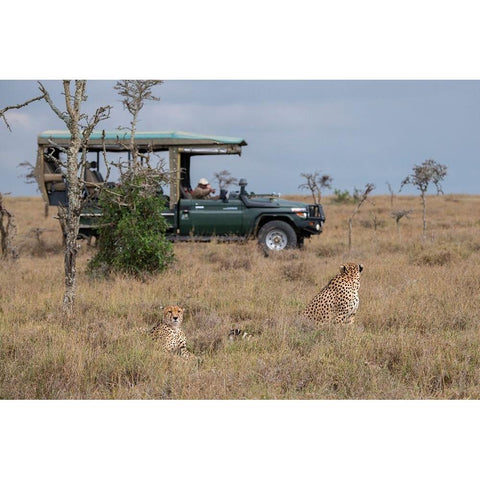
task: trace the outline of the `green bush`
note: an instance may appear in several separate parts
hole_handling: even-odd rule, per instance
[[[135,175],[130,175],[126,182],[112,189],[106,189],[100,194],[99,203],[103,214],[97,253],[89,264],[90,271],[108,273],[112,271],[121,272],[137,276],[147,273],[158,273],[166,269],[172,262],[174,257],[172,243],[166,239],[167,222],[161,213],[165,210],[165,201],[159,183],[153,188],[149,174],[145,171]]]
[[[341,191],[340,189],[334,189],[334,198],[331,200],[335,203],[346,204],[352,203],[356,203],[360,200],[361,196],[361,191],[356,188],[355,187],[352,195],[348,190]]]

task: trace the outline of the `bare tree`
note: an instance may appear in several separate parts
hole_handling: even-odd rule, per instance
[[[48,92],[39,81],[40,89],[46,101],[55,114],[65,123],[70,133],[70,144],[66,152],[67,156],[66,163],[67,205],[60,215],[64,217],[65,239],[65,254],[64,258],[65,270],[65,290],[63,300],[63,310],[68,316],[72,316],[76,293],[76,260],[79,246],[77,240],[79,230],[80,216],[85,200],[83,189],[85,183],[83,179],[87,161],[87,147],[90,136],[97,124],[109,117],[111,106],[99,107],[91,118],[82,112],[82,104],[86,99],[86,80],[76,80],[74,91],[71,91],[71,80],[63,80],[63,89],[65,98],[66,112],[62,112],[53,102]]]
[[[375,187],[372,183],[366,183],[365,190],[361,196],[359,202],[356,206],[353,212],[348,221],[348,250],[351,251],[352,239],[352,225],[354,216],[357,214],[363,203],[367,200],[368,196]]]
[[[0,230],[1,242],[2,258],[6,258],[10,257],[14,258],[18,258],[18,253],[14,245],[14,241],[16,234],[16,223],[14,215],[6,209],[3,203],[3,195],[0,193]],[[44,99],[44,94],[36,97],[19,104],[5,107],[0,110],[0,117],[4,122],[9,131],[12,131],[5,114],[8,110],[20,109],[25,107],[32,103]]]
[[[219,187],[219,193],[222,189],[226,189],[229,185],[234,185],[238,183],[238,179],[234,177],[232,177],[230,172],[227,170],[222,170],[222,171],[214,173],[214,176],[218,183]]]
[[[386,182],[388,188],[390,193],[390,198],[391,208],[393,208],[394,198],[394,192],[390,183],[388,182]]]
[[[66,171],[67,197],[67,206],[58,214],[63,220],[62,228],[65,235],[65,290],[63,300],[63,309],[67,316],[72,316],[76,293],[76,259],[79,247],[77,243],[79,228],[80,214],[86,200],[83,190],[85,185],[84,174],[87,162],[87,147],[90,136],[97,124],[109,117],[111,106],[99,107],[90,119],[82,110],[82,104],[86,99],[86,80],[76,80],[74,91],[71,91],[71,80],[63,80],[63,92],[65,99],[66,111],[63,111],[55,105],[45,87],[38,81],[42,95],[31,99],[21,104],[7,107],[0,111],[0,116],[10,130],[10,127],[4,115],[7,110],[22,108],[35,101],[44,99],[53,111],[66,125],[70,133],[70,140],[68,149],[61,149],[67,156],[67,160],[63,166]]]
[[[302,184],[297,187],[303,190],[310,190],[314,203],[320,203],[321,199],[321,189],[331,189],[331,185],[333,178],[328,175],[321,175],[317,170],[313,173],[301,173],[301,176],[305,178],[306,182]]]
[[[30,162],[26,161],[18,164],[18,167],[21,167],[26,169],[27,170],[24,174],[20,175],[20,177],[24,177],[25,181],[25,183],[30,184],[36,183],[35,172],[35,166]]]
[[[437,191],[437,195],[444,192],[441,187],[441,183],[444,179],[447,173],[447,166],[438,163],[431,159],[427,159],[420,165],[414,165],[413,170],[413,174],[407,176],[401,183],[400,190],[407,184],[411,184],[419,190],[423,208],[423,239],[426,239],[426,230],[427,226],[426,215],[426,200],[425,196],[429,185],[432,182],[435,186]]]
[[[17,231],[15,217],[10,211],[8,211],[4,205],[4,199],[2,194],[0,192],[0,236],[1,254],[3,259],[16,259],[18,256],[18,252],[14,244]]]
[[[117,82],[114,88],[119,94],[123,98],[122,103],[132,116],[130,123],[130,137],[129,150],[132,157],[131,159],[134,170],[138,163],[139,153],[135,145],[135,137],[137,126],[138,116],[144,105],[145,101],[160,101],[160,97],[153,96],[152,88],[160,85],[164,82],[161,80],[123,80]]]
[[[27,161],[19,163],[17,167],[21,167],[26,169],[26,172],[20,175],[20,177],[23,177],[26,184],[30,184],[37,183],[35,175],[35,166],[30,162]],[[44,216],[48,218],[49,206],[48,202],[44,202]]]
[[[409,209],[411,210],[405,210],[393,211],[391,212],[391,216],[395,219],[397,232],[398,236],[400,234],[399,225],[400,220],[404,217],[409,219],[409,214],[413,212],[415,210]]]
[[[379,221],[379,220],[376,213],[374,212],[370,212],[370,214],[372,221],[372,226],[376,234],[377,229],[381,224],[383,222]]]

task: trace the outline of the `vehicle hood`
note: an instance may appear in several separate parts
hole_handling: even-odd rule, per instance
[[[306,203],[297,201],[292,201],[283,199],[279,198],[281,199],[276,199],[277,202],[278,200],[279,206],[286,207],[306,207],[307,205]]]
[[[291,210],[291,208],[306,208],[308,205],[302,202],[286,200],[281,198],[275,198],[253,197],[249,197],[247,206],[250,208],[254,207],[263,208],[278,208],[284,210]]]

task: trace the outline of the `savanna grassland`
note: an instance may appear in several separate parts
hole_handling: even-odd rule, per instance
[[[60,309],[63,291],[63,259],[60,230],[53,207],[45,219],[41,198],[5,198],[6,207],[17,216],[19,259],[14,262],[0,261],[0,398],[7,399],[480,399],[480,196],[443,195],[427,197],[427,239],[422,242],[422,217],[419,196],[395,196],[392,208],[390,196],[372,196],[373,204],[365,203],[353,222],[352,251],[348,253],[347,221],[355,206],[351,204],[335,204],[330,196],[323,201],[327,218],[323,234],[305,242],[305,249],[265,255],[253,241],[246,244],[178,244],[174,246],[176,262],[167,273],[141,280],[118,276],[108,279],[90,277],[85,270],[95,248],[83,242],[79,256],[76,318],[65,320]],[[323,287],[345,261],[363,262],[359,308],[354,325],[317,327],[298,317],[299,310]],[[161,307],[177,303],[185,308],[184,328],[190,349],[199,359],[190,361],[162,353],[147,332],[161,314]],[[252,339],[230,342],[227,333],[235,326],[254,334]],[[397,229],[391,210],[415,209],[409,218],[402,218]],[[36,238],[32,228],[48,229]]]

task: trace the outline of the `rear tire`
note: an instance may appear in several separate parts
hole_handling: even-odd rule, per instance
[[[265,249],[272,251],[277,251],[294,248],[297,246],[297,236],[295,230],[290,225],[283,221],[270,221],[261,227],[258,233],[258,243]]]

